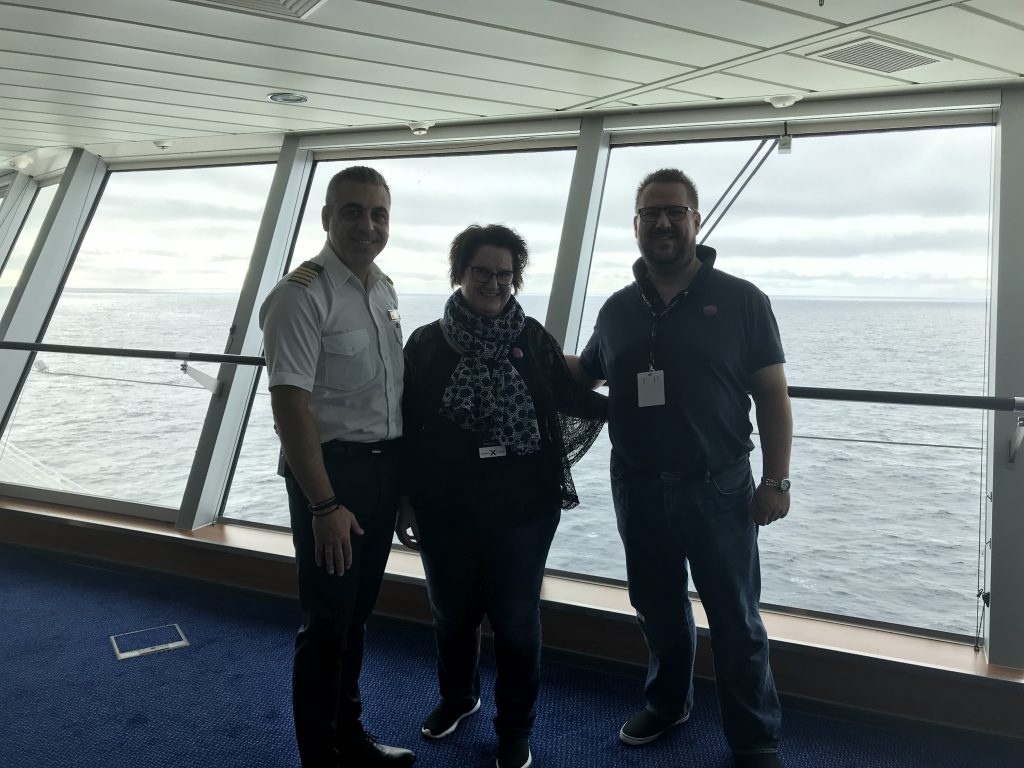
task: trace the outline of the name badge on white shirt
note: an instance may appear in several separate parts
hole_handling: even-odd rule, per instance
[[[504,457],[506,454],[506,447],[503,445],[485,445],[480,447],[479,448],[479,457],[483,459],[499,457]]]
[[[642,372],[637,374],[638,390],[638,407],[659,406],[665,404],[664,371],[660,370]]]
[[[394,322],[400,321],[401,317],[400,313],[398,309],[389,309],[387,313],[390,320]]]

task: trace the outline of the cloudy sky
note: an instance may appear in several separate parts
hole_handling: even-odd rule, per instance
[[[771,296],[983,299],[986,293],[993,128],[973,127],[852,136],[796,137],[791,155],[773,153],[706,242],[718,249],[720,268],[754,281]],[[260,166],[115,173],[111,176],[68,283],[70,288],[146,288],[236,292],[242,281],[274,166]],[[370,162],[386,176],[393,191],[391,241],[379,262],[404,293],[447,293],[445,253],[452,237],[467,224],[502,222],[517,228],[530,244],[532,261],[524,290],[543,295],[550,287],[573,162],[570,150],[481,156],[395,159]],[[755,141],[719,141],[698,144],[617,148],[611,154],[588,293],[606,295],[630,280],[629,265],[637,257],[631,221],[635,186],[649,170],[670,165],[685,169],[697,183],[702,211],[708,212],[759,143]],[[294,256],[296,262],[316,253],[323,241],[318,212],[329,176],[345,163],[323,163],[317,169]],[[0,287],[13,284],[45,205],[44,196],[0,280]]]

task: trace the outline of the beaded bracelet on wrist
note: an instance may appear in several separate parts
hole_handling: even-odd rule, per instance
[[[337,501],[336,496],[332,495],[332,496],[322,501],[315,504],[309,504],[308,508],[311,513],[314,513],[325,510],[333,506],[337,506]]]

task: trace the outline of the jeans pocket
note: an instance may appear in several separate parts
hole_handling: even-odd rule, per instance
[[[718,494],[725,497],[735,497],[745,494],[751,495],[753,491],[753,480],[749,462],[743,461],[712,477],[711,481]]]

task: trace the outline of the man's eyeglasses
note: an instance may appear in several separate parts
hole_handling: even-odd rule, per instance
[[[493,271],[483,267],[475,266],[470,266],[469,269],[472,278],[478,283],[484,284],[490,281],[492,277],[496,278],[498,285],[507,286],[513,282],[514,276],[514,271],[509,270]]]
[[[636,212],[641,221],[648,222],[655,222],[660,218],[662,211],[670,221],[680,221],[690,212],[696,212],[695,209],[685,206],[670,206],[664,207],[653,206],[641,208]]]

